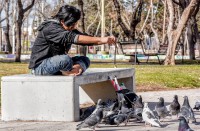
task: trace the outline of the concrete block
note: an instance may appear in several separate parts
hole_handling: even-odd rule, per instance
[[[135,87],[134,78],[135,80],[134,69],[130,68],[115,68],[117,69],[109,68],[91,68],[84,73],[80,76],[37,76],[29,74],[16,75],[10,76],[6,76],[2,77],[1,82],[1,86],[2,120],[5,121],[21,120],[26,121],[32,120],[37,121],[79,121],[79,109],[80,104],[87,102],[91,102],[96,103],[99,98],[105,100],[109,98],[116,98],[115,92],[113,87],[108,79],[108,76],[117,76],[119,82],[124,82],[127,88],[134,92]]]

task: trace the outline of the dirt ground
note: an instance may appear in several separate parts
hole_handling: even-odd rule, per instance
[[[18,122],[20,121],[6,122],[0,121],[0,131],[72,131],[76,130],[76,125],[81,122]],[[187,95],[188,96],[191,107],[194,107],[195,102],[198,98],[200,101],[200,89],[186,89],[182,90],[178,90],[158,91],[138,92],[137,95],[142,95],[144,103],[145,102],[149,102],[150,108],[154,108],[155,105],[158,100],[159,97],[164,97],[165,101],[165,105],[167,105],[173,100],[173,96],[176,94],[178,95],[180,104],[182,105],[183,101],[183,96]],[[126,130],[133,131],[164,131],[162,130],[169,131],[177,131],[178,129],[178,125],[179,123],[176,116],[173,116],[172,119],[168,118],[165,119],[163,123],[165,126],[161,128],[156,127],[144,126],[144,123],[137,123],[137,122],[133,120],[129,122],[127,126],[124,126],[122,123],[119,127],[115,126],[100,124],[100,128],[96,128],[96,130],[111,131],[128,131]],[[189,126],[195,131],[200,131],[200,111],[194,111],[197,122],[195,123],[189,123]],[[86,131],[91,129],[86,128],[84,129],[80,129]]]

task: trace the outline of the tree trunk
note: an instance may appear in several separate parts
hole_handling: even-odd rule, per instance
[[[78,5],[81,12],[81,29],[84,34],[85,32],[85,20],[84,22],[85,17],[84,8],[83,10],[84,4],[82,0],[78,0]],[[82,55],[86,56],[87,52],[87,46],[79,46],[80,55]]]
[[[0,53],[2,50],[2,43],[3,37],[2,39],[3,34],[2,27],[1,29],[2,25],[1,23],[2,21],[1,15],[4,7],[4,2],[6,1],[2,0],[0,2],[1,2],[0,9]]]
[[[21,62],[21,34],[22,20],[20,22],[19,17],[16,25],[16,37],[17,41],[15,42],[17,42],[16,47],[16,55],[15,62]]]
[[[9,18],[9,13],[10,1],[8,0],[6,0],[6,6],[5,10],[6,14],[6,25],[5,38],[6,42],[7,46],[6,44],[7,48],[7,51],[10,53],[12,53],[12,47],[10,41],[9,33],[10,31]]]
[[[16,37],[17,41],[16,46],[16,53],[15,62],[21,62],[21,31],[22,33],[21,29],[23,21],[24,15],[24,13],[28,11],[28,10],[32,8],[35,2],[35,0],[32,0],[31,4],[29,5],[24,9],[23,8],[22,1],[20,0],[17,1],[18,9],[18,16],[16,26]]]
[[[132,39],[135,39],[135,33],[137,24],[141,21],[141,16],[142,10],[143,0],[139,0],[137,1],[137,5],[135,6],[133,10],[132,17],[130,25],[130,27],[128,27],[126,26],[124,18],[122,16],[121,12],[122,6],[121,8],[120,4],[118,0],[113,0],[113,2],[115,6],[115,8],[117,12],[117,19],[119,24],[124,32],[124,34],[128,37]]]
[[[174,29],[175,22],[174,15],[174,8],[172,0],[167,0],[167,3],[169,11],[169,15],[170,15],[168,28],[167,32],[168,38],[168,43],[169,43],[167,52],[164,64],[167,65],[175,65],[175,52],[176,46],[178,42],[182,32],[188,20],[191,16],[194,11],[195,7],[197,7],[198,3],[200,0],[191,0],[190,4],[185,8],[182,14],[176,29]]]
[[[130,27],[127,27],[125,23],[125,21],[122,16],[121,12],[122,8],[121,10],[122,7],[120,5],[118,0],[113,0],[114,5],[117,13],[117,19],[119,24],[124,32],[124,33],[128,38],[130,35]]]
[[[193,30],[193,26],[194,22],[193,18],[190,18],[188,21],[187,26],[188,30],[187,35],[189,46],[188,44],[189,48],[188,46],[189,52],[189,59],[191,60],[195,60],[195,40],[194,42],[195,38],[194,31]]]
[[[200,57],[200,37],[199,33],[198,26],[196,18],[195,17],[194,28],[194,33],[196,37],[196,45],[198,52],[199,52],[198,57]]]
[[[0,28],[0,53],[2,50],[2,28]],[[2,10],[0,10],[0,20],[1,22],[1,14]],[[2,27],[1,23],[0,23],[0,27]]]

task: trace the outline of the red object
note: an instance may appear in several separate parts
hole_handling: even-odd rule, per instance
[[[123,89],[119,86],[116,76],[115,79],[112,79],[110,76],[109,78],[116,92],[117,91],[121,90]]]
[[[114,80],[111,79],[111,82],[116,92],[117,90],[118,92],[118,88],[117,85],[116,85]]]

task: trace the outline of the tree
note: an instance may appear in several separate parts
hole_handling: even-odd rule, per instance
[[[189,4],[184,10],[179,21],[177,25],[175,27],[175,19],[174,15],[175,15],[174,5],[172,0],[167,0],[167,4],[169,13],[169,22],[167,31],[168,43],[168,48],[166,56],[164,63],[166,65],[175,65],[175,52],[176,46],[178,42],[184,28],[188,20],[194,12],[197,6],[200,1],[200,0],[191,0]]]
[[[137,24],[141,21],[141,17],[143,2],[143,0],[138,0],[137,3],[133,9],[132,16],[131,20],[130,27],[128,25],[125,21],[125,20],[122,16],[121,12],[122,8],[120,4],[119,0],[113,0],[116,10],[117,14],[117,19],[119,24],[124,32],[125,35],[130,38],[135,39],[135,33]]]
[[[24,14],[34,6],[35,0],[32,0],[30,5],[29,5],[25,8],[23,8],[22,2],[21,0],[17,0],[18,12],[17,16],[16,29],[16,35],[17,39],[16,48],[16,55],[15,62],[21,62],[21,58],[20,60],[21,56],[21,35],[22,31],[21,29],[23,22]]]
[[[1,52],[2,42],[2,29],[1,26],[2,28],[1,21],[1,15],[4,5],[3,7],[4,3],[4,0],[3,1],[1,0],[0,3],[2,3],[0,6],[0,50]]]
[[[81,18],[80,22],[81,24],[81,28],[80,28],[83,33],[85,33],[85,20],[84,22],[85,17],[84,8],[83,10],[84,4],[82,0],[78,0],[78,6],[81,12]],[[86,56],[87,48],[84,46],[79,46],[79,47],[80,54],[84,54],[82,55]]]
[[[6,20],[6,27],[5,36],[7,49],[9,53],[12,53],[12,46],[11,46],[9,33],[10,31],[10,27],[9,22],[10,24],[9,16],[10,2],[10,0],[5,0],[5,6]]]
[[[187,27],[186,33],[184,34],[186,34],[185,38],[187,38],[186,41],[188,42],[189,54],[189,58],[192,60],[196,59],[195,58],[195,43],[197,42],[199,45],[198,31],[197,20],[196,18],[197,14],[199,11],[200,2],[199,2],[191,15],[191,16],[188,21],[187,24],[186,29]],[[179,1],[175,0],[172,1],[179,6],[181,10],[181,13],[189,4],[190,3],[186,0]]]

